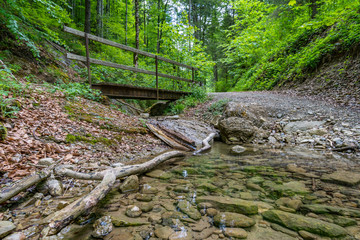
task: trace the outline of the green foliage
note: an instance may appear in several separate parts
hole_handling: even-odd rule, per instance
[[[185,109],[197,106],[200,103],[202,103],[208,100],[208,96],[205,89],[203,88],[198,87],[193,90],[192,94],[188,96],[178,100],[177,101],[170,104],[169,109],[167,109],[167,113],[172,114],[178,114],[183,113]]]
[[[359,1],[341,0],[330,1],[326,0],[317,1],[317,12],[313,18],[311,4],[305,4],[301,1],[290,1],[286,4],[274,4],[261,1],[236,0],[236,9],[239,14],[233,28],[236,35],[229,38],[229,43],[224,45],[226,49],[226,57],[223,61],[230,69],[231,80],[229,82],[221,81],[216,84],[217,90],[233,90],[233,91],[270,89],[287,81],[302,80],[309,73],[315,70],[322,62],[324,57],[347,51],[360,42],[360,6]]]
[[[12,72],[8,69],[4,69],[6,70],[0,70],[0,117],[3,118],[13,118],[15,117],[17,112],[20,111],[21,107],[20,103],[16,100],[16,97],[20,95],[24,92],[24,86],[15,81],[8,79],[12,79],[10,73]]]
[[[208,109],[208,113],[209,111],[213,116],[220,115],[223,113],[224,108],[229,101],[230,103],[230,99],[225,98],[211,104]]]
[[[90,100],[99,101],[101,100],[101,95],[100,91],[92,89],[91,89],[89,85],[80,83],[72,82],[71,83],[67,83],[59,84],[53,86],[49,85],[49,90],[52,92],[60,91],[64,93],[67,99],[73,99],[77,97],[82,97]]]

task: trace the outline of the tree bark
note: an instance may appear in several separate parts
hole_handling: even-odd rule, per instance
[[[103,37],[103,0],[97,0],[97,34],[99,37]]]
[[[102,182],[98,185],[87,195],[73,202],[69,205],[64,208],[45,218],[41,223],[44,224],[48,223],[49,227],[47,235],[51,235],[55,234],[83,213],[88,211],[96,205],[100,200],[104,198],[111,189],[115,182],[116,178],[115,174],[112,169],[110,170],[106,170]]]
[[[91,0],[85,0],[85,21],[84,32],[89,33],[91,33]]]
[[[128,0],[125,0],[126,4],[125,15],[125,45],[127,45],[127,39],[128,23]]]
[[[318,7],[317,0],[310,0],[311,15],[311,19],[314,19],[318,12]]]
[[[135,48],[138,49],[139,49],[139,0],[135,0],[135,32],[136,30],[135,39]],[[134,53],[134,66],[137,67],[138,67],[138,54],[136,53]]]

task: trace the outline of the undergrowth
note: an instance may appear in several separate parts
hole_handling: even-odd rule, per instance
[[[185,111],[186,109],[194,107],[200,103],[206,102],[208,100],[208,96],[205,89],[200,87],[196,87],[193,91],[191,95],[187,96],[176,101],[170,104],[169,108],[166,111],[167,114],[176,115],[174,114],[179,114]]]

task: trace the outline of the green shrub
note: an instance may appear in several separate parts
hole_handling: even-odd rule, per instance
[[[66,83],[60,84],[53,86],[49,85],[52,92],[59,91],[63,92],[65,95],[67,99],[73,99],[77,97],[82,97],[90,100],[99,101],[101,100],[101,92],[97,90],[91,89],[89,85],[80,83],[72,82],[70,83]]]
[[[227,103],[231,101],[232,100],[228,99],[225,98],[211,104],[208,109],[209,112],[213,114],[211,115],[221,115]]]

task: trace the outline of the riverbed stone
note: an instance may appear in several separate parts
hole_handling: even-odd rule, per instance
[[[144,184],[141,189],[141,193],[146,194],[156,194],[160,191],[157,188],[152,186],[148,184]]]
[[[255,223],[255,221],[253,219],[246,216],[242,214],[235,213],[229,212],[220,212],[222,213],[218,213],[214,218],[214,225],[220,227],[224,226],[227,227],[250,227],[254,225]]]
[[[295,210],[297,210],[301,207],[302,203],[302,201],[298,199],[293,199],[286,197],[282,197],[282,198],[277,199],[275,203],[279,206],[283,206],[291,208]]]
[[[280,184],[274,186],[274,189],[275,191],[293,193],[297,193],[302,194],[309,193],[310,191],[305,185],[303,182],[297,181],[289,181],[291,182],[284,183],[280,185]]]
[[[190,202],[186,201],[180,201],[177,206],[180,210],[182,212],[189,216],[191,218],[195,220],[197,220],[201,219],[201,215],[200,213],[195,206],[193,206]]]
[[[150,202],[151,203],[144,202],[146,203],[139,203],[138,205],[142,212],[146,213],[152,211],[154,207],[154,204]]]
[[[154,232],[155,236],[161,239],[168,239],[170,236],[171,235],[175,232],[171,227],[167,226],[161,226],[159,225],[155,227],[155,231]]]
[[[51,196],[60,196],[62,195],[64,191],[63,187],[62,182],[56,179],[50,179],[46,181],[45,184],[48,191]]]
[[[242,213],[240,214],[250,215],[258,213],[258,206],[253,201],[249,201],[240,199],[227,197],[213,196],[201,196],[196,199],[197,203],[205,202],[209,202],[210,203],[216,208],[222,211],[229,212]]]
[[[321,178],[321,180],[329,182],[332,182],[343,185],[352,186],[356,185],[360,183],[360,173],[348,171],[337,171],[330,174],[324,174]]]
[[[26,235],[24,233],[20,232],[16,232],[14,233],[9,235],[2,240],[26,240]]]
[[[247,238],[248,233],[243,229],[239,228],[225,228],[223,231],[224,235],[228,237],[239,239],[243,239]]]
[[[121,184],[120,189],[120,191],[123,193],[131,192],[135,192],[139,190],[139,181],[138,176],[134,175],[132,175],[125,179],[125,181]]]
[[[306,131],[310,130],[314,128],[317,128],[326,123],[324,122],[326,121],[294,121],[296,122],[291,122],[285,125],[284,130],[286,133],[290,133],[300,131]]]
[[[230,150],[230,153],[233,155],[239,155],[246,151],[246,148],[239,145],[235,145],[237,146],[233,146]]]
[[[319,214],[329,213],[341,215],[346,216],[356,217],[360,217],[360,211],[356,209],[346,208],[341,207],[324,205],[320,204],[306,204],[301,207],[301,210],[309,212],[313,212]]]
[[[163,180],[170,179],[172,176],[172,174],[164,171],[162,170],[157,169],[150,172],[147,172],[145,175],[149,177],[161,179],[165,179]]]
[[[109,214],[111,218],[113,225],[117,227],[121,227],[136,226],[146,225],[151,224],[144,218],[131,218],[124,215],[123,213],[119,212],[111,212]]]
[[[182,227],[180,231],[177,231],[172,234],[169,236],[169,240],[191,240],[193,239],[193,235],[191,230],[185,227]]]
[[[16,227],[13,222],[7,221],[0,221],[0,238],[2,238],[10,234]]]
[[[112,223],[111,218],[110,216],[104,216],[96,220],[93,226],[94,228],[94,232],[93,230],[92,236],[96,238],[101,238],[107,235],[112,231],[113,227]]]
[[[125,212],[126,216],[133,218],[139,217],[142,213],[141,209],[137,206],[133,205],[131,205],[127,207]]]
[[[141,194],[139,193],[135,195],[135,199],[139,201],[145,202],[149,202],[152,201],[153,197],[154,199],[154,195],[148,194]]]
[[[340,226],[320,220],[295,214],[285,212],[277,210],[270,210],[263,213],[263,217],[269,221],[279,224],[295,231],[305,230],[306,231],[324,236],[333,237],[342,237],[347,235],[347,231]]]
[[[299,238],[296,238],[282,232],[276,231],[269,227],[265,228],[255,225],[248,234],[247,240],[296,240]]]
[[[258,131],[257,127],[254,126],[251,121],[238,117],[230,117],[219,121],[219,128],[222,140],[228,144],[235,144],[246,143],[250,142],[254,138],[257,131]]]

